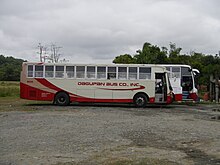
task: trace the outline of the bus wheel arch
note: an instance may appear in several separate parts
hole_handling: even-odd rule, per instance
[[[54,103],[57,105],[61,106],[65,106],[70,104],[70,97],[68,93],[64,91],[60,91],[56,93],[54,97]]]
[[[136,93],[133,98],[133,103],[134,101],[135,106],[141,108],[146,107],[146,106],[149,101],[149,97],[146,93],[142,92],[138,92],[140,93]]]

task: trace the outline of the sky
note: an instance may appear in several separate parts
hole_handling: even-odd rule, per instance
[[[182,47],[182,53],[188,54],[193,51],[206,54],[217,54],[220,49],[220,0],[0,0],[0,54],[17,58],[21,58],[30,61],[39,61],[39,53],[38,44],[40,43],[49,49],[51,44],[61,47],[58,51],[61,55],[60,59],[65,59],[73,63],[111,63],[116,56],[123,54],[129,54],[134,55],[138,49],[142,49],[143,44],[147,42],[160,47],[164,46],[168,48],[170,42],[175,43],[177,47]]]

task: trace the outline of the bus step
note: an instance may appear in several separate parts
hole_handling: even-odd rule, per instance
[[[196,102],[192,99],[182,99],[182,102]]]

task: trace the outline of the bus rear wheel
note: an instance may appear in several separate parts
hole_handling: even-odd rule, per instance
[[[60,92],[56,94],[55,99],[54,101],[56,102],[54,103],[60,106],[65,106],[70,104],[70,99],[68,94],[64,92]]]
[[[136,107],[141,108],[146,107],[148,100],[146,95],[142,94],[137,94],[134,98],[134,103]]]

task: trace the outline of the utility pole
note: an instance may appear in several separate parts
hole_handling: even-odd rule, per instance
[[[44,50],[43,61],[44,62],[46,62],[46,58],[48,58],[47,49],[49,48],[45,47],[44,46],[43,52]]]
[[[44,62],[42,61],[43,57],[42,59],[43,49],[44,48],[41,44],[40,42],[38,45],[40,57],[40,62]]]

